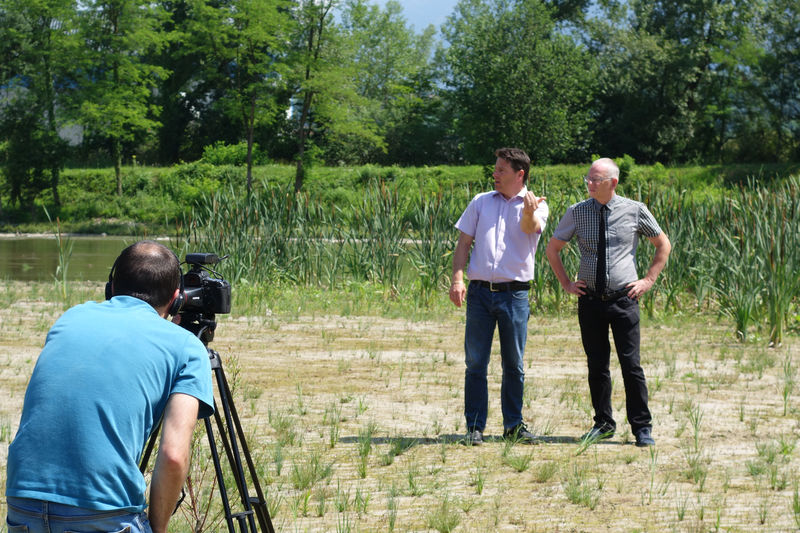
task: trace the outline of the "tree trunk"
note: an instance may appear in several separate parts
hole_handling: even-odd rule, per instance
[[[55,96],[54,81],[49,54],[44,54],[44,60],[46,79],[46,88],[47,122],[48,127],[51,137],[50,150],[59,150],[59,152],[51,154],[51,187],[55,206],[60,207],[61,203],[58,188],[60,174],[61,154],[59,144],[59,139],[55,116]],[[52,31],[46,34],[47,42],[46,46],[48,50],[52,49],[51,41],[52,35]],[[48,27],[52,26],[52,20],[48,19]]]
[[[313,94],[310,90],[305,94],[298,132],[298,149],[297,164],[294,188],[295,192],[299,192],[302,187],[304,179],[304,158],[306,135],[306,131],[305,124],[309,113],[313,95]]]
[[[60,174],[60,170],[56,164],[51,169],[51,187],[53,196],[54,204],[57,208],[61,206],[60,195],[59,197],[58,187]]]
[[[252,159],[254,130],[255,110],[255,94],[251,98],[250,113],[248,119],[247,151],[246,163],[247,193],[249,197],[252,190]]]
[[[122,156],[121,141],[116,138],[112,140],[113,145],[112,148],[112,152],[114,161],[114,165],[116,182],[116,192],[118,196],[122,196],[121,162]]]
[[[304,171],[303,162],[304,152],[303,145],[300,145],[300,148],[298,152],[298,156],[296,168],[296,173],[295,178],[294,189],[296,193],[301,190],[304,179]]]
[[[295,180],[295,192],[299,192],[302,187],[304,179],[304,159],[306,135],[306,124],[310,111],[313,96],[313,92],[307,88],[304,98],[303,107],[299,124],[298,133],[298,153],[297,166]],[[322,46],[322,39],[326,16],[333,7],[335,2],[331,1],[326,4],[323,2],[317,14],[314,26],[310,28],[307,43],[307,51],[315,63],[319,59]],[[312,63],[310,58],[305,70],[305,78],[306,82],[312,78]]]

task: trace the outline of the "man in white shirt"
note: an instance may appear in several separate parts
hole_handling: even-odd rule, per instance
[[[493,175],[495,190],[475,195],[455,226],[461,231],[453,259],[453,272],[449,295],[452,302],[459,307],[466,301],[465,356],[465,413],[468,444],[477,445],[482,444],[488,409],[487,372],[495,326],[499,334],[503,372],[501,391],[504,438],[526,443],[534,443],[536,439],[527,429],[522,418],[522,407],[524,380],[523,356],[527,337],[527,323],[530,313],[528,294],[534,270],[534,258],[538,242],[546,223],[549,211],[544,197],[539,197],[526,188],[531,160],[524,151],[516,148],[502,148],[494,152],[497,158]],[[468,261],[469,287],[465,285],[463,273]]]

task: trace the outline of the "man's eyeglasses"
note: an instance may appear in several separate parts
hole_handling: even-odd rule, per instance
[[[586,184],[597,184],[606,181],[612,180],[614,178],[593,178],[585,175],[583,179]]]

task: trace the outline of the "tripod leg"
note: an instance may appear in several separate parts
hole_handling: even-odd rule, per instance
[[[215,417],[223,444],[230,464],[234,469],[235,478],[245,512],[237,516],[241,522],[246,515],[249,522],[250,530],[255,533],[257,529],[253,516],[254,511],[262,531],[268,533],[274,533],[274,529],[270,519],[268,510],[246,442],[227,381],[217,352],[209,350],[212,360],[212,368],[216,376],[220,401],[222,405],[226,423],[223,425],[219,411],[215,410]],[[248,491],[238,443],[242,445],[250,476],[257,492],[257,498],[251,498]]]
[[[258,533],[253,516],[257,518],[262,532],[274,533],[274,528],[271,521],[266,503],[235,406],[232,400],[232,395],[217,352],[208,348],[212,369],[216,376],[219,394],[226,423],[223,423],[216,400],[214,404],[214,416],[219,432],[219,437],[230,465],[235,468],[234,477],[245,512],[233,514],[231,508],[210,416],[204,419],[209,445],[222,500],[226,522],[230,533],[235,533],[234,517],[242,533]],[[161,427],[160,421],[151,435],[140,460],[140,471],[144,474],[156,444]],[[237,435],[241,445],[248,468],[257,496],[251,497],[248,491],[237,439]]]
[[[269,513],[265,498],[260,484],[258,478],[254,463],[244,434],[235,404],[231,400],[230,405],[231,417],[237,434],[256,494],[256,498],[250,498],[250,502],[253,506],[260,524],[262,530],[268,533],[274,533],[274,528]],[[231,394],[227,380],[220,366],[220,374],[226,397],[230,398]]]
[[[215,473],[218,481],[225,514],[226,521],[228,526],[229,533],[235,533],[227,491],[224,481],[223,474],[216,445],[212,426],[209,418],[205,418],[204,421],[208,438],[209,445],[215,469]],[[216,412],[216,404],[215,406],[215,414]]]

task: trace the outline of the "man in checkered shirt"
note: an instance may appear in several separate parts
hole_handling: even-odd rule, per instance
[[[665,265],[671,249],[670,241],[644,204],[616,195],[615,191],[619,180],[619,169],[612,159],[602,158],[592,164],[585,179],[590,198],[569,207],[560,222],[546,248],[546,255],[555,274],[564,290],[578,296],[578,314],[583,346],[587,357],[589,386],[595,415],[593,427],[581,437],[585,441],[611,438],[616,430],[611,403],[612,382],[609,369],[610,349],[608,330],[612,331],[625,387],[627,416],[638,447],[654,446],[645,376],[640,361],[639,297],[650,289]],[[636,270],[635,257],[640,235],[646,237],[657,249],[651,264],[644,278],[639,278]],[[565,269],[559,252],[576,236],[581,258],[576,280],[572,282]]]

